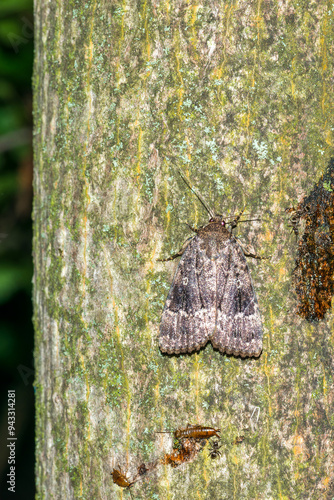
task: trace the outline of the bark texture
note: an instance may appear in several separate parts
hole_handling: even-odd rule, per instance
[[[141,463],[152,461],[171,449],[171,437],[154,432],[198,423],[222,429],[221,457],[211,460],[207,448],[192,462],[174,469],[166,464],[131,489],[135,499],[193,499],[330,500],[334,497],[333,400],[334,340],[332,312],[316,325],[297,317],[291,283],[296,243],[281,212],[301,199],[325,169],[333,149],[334,111],[333,95],[334,5],[327,0],[187,1],[35,0],[36,49],[34,78],[35,108],[34,290],[36,341],[36,466],[38,499],[128,499],[130,493],[113,484],[110,472],[119,464],[131,479]],[[227,217],[245,207],[251,218],[263,218],[238,227],[241,240],[272,260],[249,263],[264,325],[264,350],[259,360],[223,356],[209,345],[196,355],[163,356],[158,349],[158,325],[177,262],[157,262],[180,249],[189,232],[185,222],[197,227],[209,219],[168,158],[172,156],[212,207]],[[246,436],[241,444],[232,444],[240,434]]]

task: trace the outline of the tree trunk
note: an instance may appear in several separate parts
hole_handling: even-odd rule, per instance
[[[221,428],[221,456],[211,460],[207,444],[196,458],[176,468],[161,464],[130,488],[134,499],[327,499],[334,497],[333,401],[333,315],[328,313],[324,321],[312,325],[295,315],[295,301],[291,281],[297,242],[281,215],[285,208],[297,204],[325,169],[333,147],[333,7],[326,1],[207,1],[201,4],[192,1],[50,2],[35,0],[36,51],[34,76],[35,108],[34,292],[36,341],[36,466],[38,498],[91,499],[129,498],[129,492],[114,484],[110,472],[119,466],[131,481],[136,475],[138,466],[159,460],[172,449],[172,436],[155,432],[184,428],[189,423]],[[243,244],[272,259],[249,262],[264,327],[263,352],[259,359],[243,359],[220,354],[209,344],[197,354],[175,356],[161,355],[158,343],[159,319],[178,261],[159,262],[179,250],[190,233],[184,222],[197,227],[208,221],[208,215],[178,174],[179,167],[215,211],[229,217],[245,207],[253,221],[239,225],[237,232]]]

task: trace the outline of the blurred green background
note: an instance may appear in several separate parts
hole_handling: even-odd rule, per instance
[[[1,212],[0,223],[0,372],[1,388],[0,425],[1,445],[0,450],[1,498],[33,499],[35,494],[34,481],[34,449],[33,338],[31,292],[32,268],[31,242],[32,238],[31,210],[32,198],[32,105],[31,84],[33,57],[33,2],[29,0],[0,0],[0,208]],[[16,490],[15,494],[8,491],[7,479],[8,467],[8,450],[6,446],[7,430],[7,392],[10,388],[16,390]]]

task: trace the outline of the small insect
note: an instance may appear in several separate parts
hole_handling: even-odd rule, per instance
[[[240,436],[237,436],[232,443],[233,445],[237,445],[242,443],[244,441],[245,437],[244,435]]]
[[[301,201],[296,209],[288,209],[292,215],[290,219],[298,234],[301,220],[304,222],[303,234],[299,241],[295,268],[293,272],[293,279],[298,302],[297,313],[310,322],[322,320],[331,305],[331,300],[334,293],[334,158],[332,158],[325,173],[315,185],[310,194]]]
[[[231,227],[229,231],[222,216],[214,213],[181,172],[183,179],[199,200],[210,215],[209,224],[194,230],[195,236],[186,241],[182,249],[168,260],[182,256],[165,304],[160,325],[159,347],[161,351],[170,354],[189,353],[197,351],[209,342],[221,352],[243,357],[257,357],[261,354],[263,330],[257,300],[245,256],[262,258],[244,251],[232,234],[232,229],[236,227],[243,211],[230,223]]]
[[[212,427],[205,427],[200,425],[196,425],[188,424],[185,429],[178,429],[173,432],[174,436],[176,440],[180,441],[184,439],[192,439],[199,440],[208,439],[214,436],[220,437],[218,433],[220,433],[220,429],[216,429]],[[160,433],[170,433],[170,431],[161,431]]]
[[[176,439],[181,439],[190,438],[198,440],[208,439],[214,436],[220,437],[218,433],[220,433],[220,429],[216,429],[212,427],[206,427],[199,425],[194,425],[188,424],[185,429],[179,429],[173,432]]]
[[[221,453],[219,450],[222,446],[223,445],[219,445],[219,441],[214,441],[211,443],[211,447],[209,449],[209,455],[211,459],[214,459],[221,455]]]
[[[119,486],[120,487],[128,489],[131,497],[132,499],[132,494],[130,488],[133,486],[134,482],[130,482],[126,476],[121,470],[120,466],[118,464],[119,469],[114,468],[111,474],[113,478],[113,482]]]
[[[146,474],[149,470],[144,463],[142,464],[138,467],[138,475],[140,476]]]

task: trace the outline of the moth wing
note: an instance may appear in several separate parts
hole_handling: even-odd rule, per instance
[[[252,284],[250,272],[245,257],[241,248],[235,240],[231,238],[229,248],[230,255],[228,267],[226,267],[226,257],[221,266],[217,266],[217,310],[216,327],[211,341],[214,347],[228,354],[239,355],[243,357],[255,357],[259,356],[262,350],[262,340],[263,332],[257,299]]]
[[[189,243],[182,256],[175,274],[164,308],[160,325],[159,345],[162,352],[167,352],[168,354],[189,353],[198,350],[208,342],[212,330],[209,327],[207,319],[207,299],[202,297],[199,281],[205,272],[205,259],[200,247],[199,236],[195,236]],[[212,301],[212,307],[214,307],[214,301]]]

